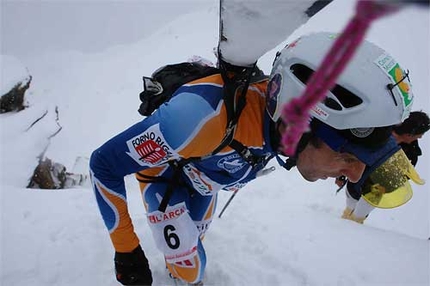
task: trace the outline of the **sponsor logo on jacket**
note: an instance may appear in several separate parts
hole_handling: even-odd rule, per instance
[[[230,173],[234,173],[240,170],[245,166],[246,162],[241,158],[239,154],[235,153],[230,155],[229,155],[220,159],[217,163],[218,167],[225,170]]]
[[[126,142],[126,143],[130,152],[126,152],[129,156],[135,160],[138,164],[142,166],[146,166],[150,167],[160,165],[164,163],[169,159],[176,156],[173,150],[166,142],[159,128],[159,124],[157,124],[152,126],[142,133],[134,137]]]
[[[219,190],[222,186],[216,182],[212,180],[202,172],[195,167],[191,164],[188,164],[183,167],[184,174],[188,177],[192,184],[193,188],[197,191],[202,195],[206,196],[208,195],[212,195]]]

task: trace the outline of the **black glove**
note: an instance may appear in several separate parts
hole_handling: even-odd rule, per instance
[[[148,261],[140,245],[130,253],[123,253],[115,252],[115,256],[114,260],[115,266],[116,278],[121,284],[126,285],[151,285],[153,281],[151,271],[149,267]]]

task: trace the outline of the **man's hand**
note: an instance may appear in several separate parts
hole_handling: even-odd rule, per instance
[[[130,253],[123,253],[115,252],[115,256],[114,260],[115,266],[116,278],[121,284],[126,285],[151,285],[153,281],[151,271],[149,267],[148,261],[140,245]]]

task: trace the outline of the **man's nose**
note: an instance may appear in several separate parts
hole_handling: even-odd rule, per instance
[[[352,163],[348,168],[347,168],[345,173],[343,175],[347,177],[350,182],[355,183],[359,181],[363,174],[366,166],[363,162],[359,161]]]

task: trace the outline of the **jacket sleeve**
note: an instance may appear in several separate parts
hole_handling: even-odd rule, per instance
[[[182,157],[206,155],[218,143],[223,134],[224,125],[219,120],[219,105],[213,103],[198,95],[200,92],[186,92],[174,98],[167,104],[162,105],[153,115],[136,124],[109,140],[93,152],[90,159],[90,169],[93,188],[102,217],[107,228],[116,252],[130,252],[140,243],[134,231],[133,226],[127,207],[127,198],[124,180],[125,176],[145,169],[165,165],[169,160]],[[195,138],[204,138],[201,133],[213,130],[214,124],[221,127],[216,135],[211,144],[200,142]],[[211,92],[218,93],[213,88],[205,93]]]

